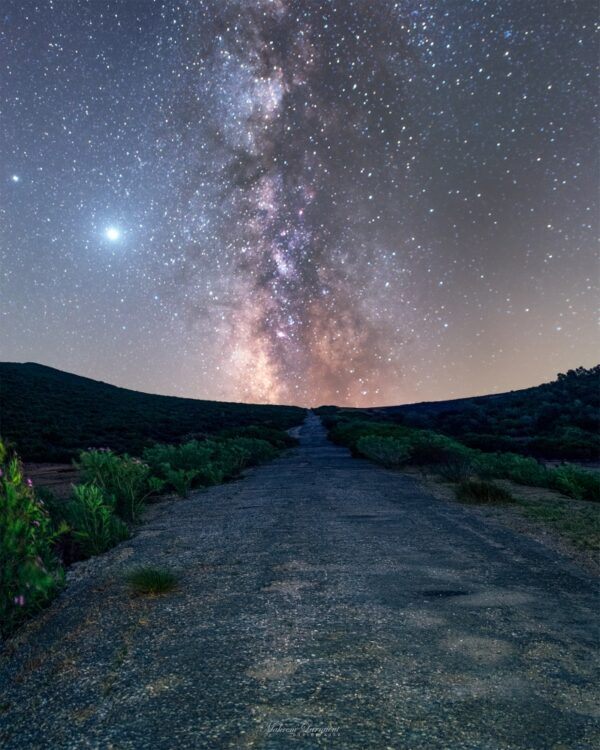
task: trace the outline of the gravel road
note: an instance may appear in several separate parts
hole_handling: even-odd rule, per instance
[[[0,659],[0,746],[4,748],[71,748],[179,750],[190,748],[303,748],[426,750],[575,750],[600,746],[597,633],[598,599],[594,580],[529,538],[488,526],[470,509],[432,498],[411,478],[350,457],[347,451],[328,443],[321,424],[312,414],[300,431],[301,447],[229,484],[151,507],[136,537],[101,557],[73,567],[65,593],[9,643]],[[180,573],[180,588],[159,598],[131,597],[124,582],[127,569],[140,564],[167,565]]]

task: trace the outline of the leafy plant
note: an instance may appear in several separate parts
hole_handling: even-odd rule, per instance
[[[492,482],[476,480],[468,480],[460,483],[455,491],[457,499],[461,502],[475,504],[487,504],[510,503],[514,502],[514,499],[510,492]]]
[[[477,468],[483,477],[506,478],[521,484],[531,486],[548,486],[548,469],[542,464],[532,458],[522,456],[512,453],[495,453],[491,454],[481,454],[477,460]]]
[[[594,502],[600,502],[600,473],[596,471],[592,471],[581,469],[570,464],[563,464],[550,470],[549,479],[549,486],[568,496],[576,499],[587,500]]]
[[[272,459],[277,455],[277,451],[270,442],[262,439],[246,437],[239,437],[226,440],[218,446],[216,453],[216,465],[221,466],[226,477],[235,475],[244,468],[262,463]]]
[[[192,486],[193,481],[198,474],[198,470],[170,469],[166,472],[166,484],[172,487],[180,497],[186,497]]]
[[[411,437],[412,444],[411,455],[411,463],[422,466],[455,463],[460,461],[468,452],[466,448],[455,440],[431,431],[419,431],[411,430]]]
[[[220,433],[220,436],[227,438],[253,438],[263,440],[268,442],[279,450],[292,447],[298,443],[297,439],[291,436],[283,430],[261,425],[250,425],[242,427],[228,429]]]
[[[147,464],[136,458],[132,458],[127,455],[119,456],[108,449],[91,449],[80,454],[79,461],[76,465],[80,472],[83,483],[88,484],[92,483],[99,487],[109,496],[114,497],[116,513],[123,519],[133,522],[138,520],[145,505],[146,499],[152,494],[158,492],[164,484],[156,477],[151,477],[150,469]]]
[[[177,586],[178,578],[173,572],[165,568],[160,568],[148,566],[135,568],[129,572],[127,577],[129,586],[133,593],[140,595],[155,595],[168,592],[172,590]]]
[[[73,486],[73,498],[67,507],[67,515],[71,532],[85,557],[101,554],[129,537],[129,530],[126,524],[114,514],[114,499],[93,483]]]
[[[402,441],[391,437],[382,437],[375,435],[369,435],[359,438],[356,445],[358,452],[370,459],[387,467],[392,468],[398,467],[407,462],[411,456],[411,447],[409,441],[405,440]]]
[[[17,456],[8,457],[3,443],[0,440],[0,635],[6,635],[30,613],[47,604],[57,592],[63,582],[63,572],[53,553],[53,546],[58,536],[65,531],[63,524],[57,529],[52,528],[48,514],[40,500],[36,498],[31,482],[23,477],[22,466]]]
[[[208,486],[217,484],[239,473],[244,468],[271,459],[277,454],[277,450],[271,443],[261,439],[246,437],[236,437],[217,440],[190,441],[181,445],[156,445],[146,449],[143,455],[144,462],[150,467],[151,472],[184,495],[194,486]]]

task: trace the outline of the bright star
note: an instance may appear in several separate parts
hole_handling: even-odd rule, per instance
[[[119,240],[121,236],[121,232],[118,228],[113,226],[110,226],[105,229],[105,235],[108,240],[112,242]]]
[[[14,174],[11,176],[11,180],[16,183],[21,181],[19,175]]]

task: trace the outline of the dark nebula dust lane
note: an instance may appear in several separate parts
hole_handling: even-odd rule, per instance
[[[365,405],[453,397],[526,386],[552,377],[558,370],[594,363],[597,210],[595,118],[598,109],[594,3],[579,2],[391,2],[291,0],[69,3],[47,1],[37,4],[9,1],[0,24],[4,54],[0,68],[1,120],[0,242],[4,325],[0,337],[1,359],[32,359],[143,390],[232,400]]]

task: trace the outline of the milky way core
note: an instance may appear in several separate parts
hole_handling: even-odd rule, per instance
[[[2,359],[31,359],[126,386],[156,392],[229,400],[368,405],[472,395],[536,384],[571,366],[595,364],[594,296],[597,292],[596,60],[594,3],[584,1],[415,2],[262,0],[171,2],[9,2],[2,25],[3,46],[10,51],[0,77],[4,108],[0,152],[6,176],[1,188],[4,324],[0,339]],[[103,254],[99,234],[120,250]]]

